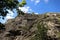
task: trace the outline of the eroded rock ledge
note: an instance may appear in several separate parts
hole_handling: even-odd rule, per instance
[[[39,15],[33,14],[22,14],[24,15],[21,14],[14,19],[8,20],[5,25],[5,26],[2,24],[0,24],[4,26],[1,26],[0,29],[0,40],[29,40],[35,36],[37,31],[38,31],[37,26],[37,24],[42,22],[42,23],[46,24],[44,25],[47,29],[47,36],[50,37],[46,39],[49,40],[60,40],[60,14],[54,13],[48,13]]]

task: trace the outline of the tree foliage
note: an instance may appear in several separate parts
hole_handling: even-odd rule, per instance
[[[1,23],[0,24],[0,30],[5,30],[5,25]]]
[[[37,28],[38,28],[38,32],[36,34],[31,40],[47,40],[47,34],[46,36],[47,32],[47,29],[45,28],[43,23],[39,24],[41,23],[38,23]]]
[[[26,1],[24,0],[21,1],[23,2],[19,2],[18,0],[0,0],[0,16],[4,16],[3,17],[7,15],[8,11],[5,9],[14,10],[12,9],[17,9],[19,6],[22,7],[26,4]]]

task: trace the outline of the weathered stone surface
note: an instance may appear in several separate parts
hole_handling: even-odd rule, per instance
[[[45,24],[44,26],[47,28],[47,36],[49,37],[48,40],[60,40],[60,14],[56,14],[56,13],[47,13],[48,14],[36,15],[34,14],[33,16],[32,14],[24,14],[24,15],[22,15],[21,14],[14,19],[9,20],[6,22],[5,26],[3,25],[4,27],[0,27],[0,40],[28,40],[35,36],[35,34],[38,29],[37,29],[37,24],[43,22]],[[2,25],[2,24],[1,25]]]

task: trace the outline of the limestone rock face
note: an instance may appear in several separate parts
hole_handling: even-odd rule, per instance
[[[40,15],[36,15],[35,13],[33,16],[32,14],[24,14],[24,15],[22,15],[21,14],[14,19],[11,19],[6,22],[5,26],[3,24],[1,24],[2,27],[0,27],[0,40],[29,40],[34,37],[36,34],[37,33],[38,29],[37,29],[37,25],[38,23],[43,23],[45,28],[47,28],[47,34],[46,34],[48,37],[47,36],[48,40],[60,40],[60,14],[57,14],[57,13],[46,13],[46,14],[40,14]],[[2,25],[3,25],[3,26]],[[3,26],[4,26],[4,27]]]
[[[43,22],[44,24],[46,24],[44,25],[47,28],[47,35],[48,37],[52,38],[51,40],[60,40],[60,16],[59,16],[60,14],[56,14],[56,13],[47,13],[48,14],[42,15],[43,18],[42,17],[40,23]],[[49,38],[48,40],[50,40]],[[46,26],[45,25],[46,25]],[[59,36],[58,36],[59,35]]]
[[[37,20],[36,20],[38,18],[38,15],[32,15],[32,14],[24,14],[24,15],[17,16],[15,19],[11,19],[11,20],[9,20],[6,22],[5,27],[7,32],[10,32],[6,34],[6,37],[11,37],[11,38],[14,38],[13,40],[15,39],[15,40],[29,40],[30,39],[30,35],[32,36],[32,35],[34,35],[35,30],[38,30],[36,28],[32,26],[34,25],[35,23],[37,23]],[[31,29],[33,29],[31,30]],[[32,31],[32,30],[34,30]],[[12,36],[13,36],[13,37]],[[15,38],[16,38],[16,39]]]

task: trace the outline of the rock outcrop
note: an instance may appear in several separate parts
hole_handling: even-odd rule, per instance
[[[27,13],[23,14],[24,15],[21,14],[14,19],[8,20],[5,25],[5,27],[2,23],[1,25],[2,25],[0,28],[0,40],[29,40],[35,36],[38,31],[37,24],[38,26],[38,22],[39,24],[43,23],[45,28],[47,29],[46,35],[49,37],[45,37],[48,39],[46,40],[60,40],[60,14],[54,13],[49,13],[37,15],[35,14],[25,14]],[[41,26],[42,26],[42,25],[41,24]]]

